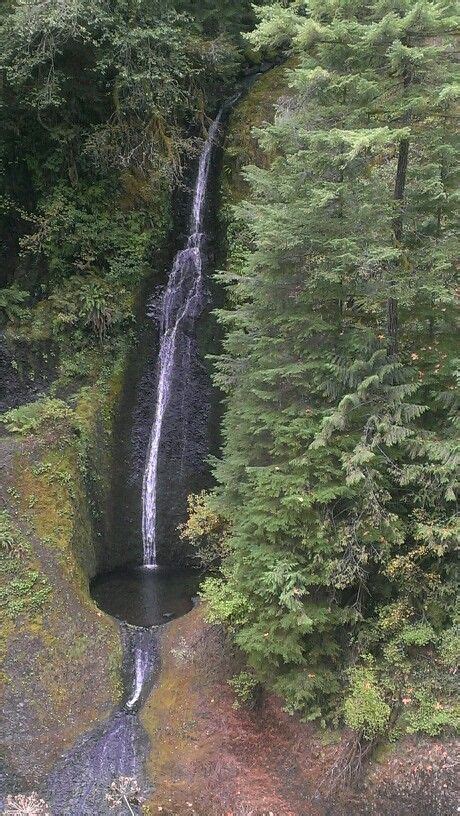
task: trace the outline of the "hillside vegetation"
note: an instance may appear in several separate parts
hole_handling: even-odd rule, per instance
[[[136,302],[145,279],[153,289],[164,272],[159,256],[168,254],[173,189],[188,184],[186,168],[195,162],[210,119],[224,94],[232,88],[242,60],[241,25],[252,20],[249,4],[223,1],[196,10],[193,2],[170,3],[147,0],[41,0],[8,2],[0,3],[0,406],[0,530],[1,682],[6,720],[2,735],[8,790],[37,788],[56,760],[86,731],[107,717],[121,696],[121,646],[118,626],[95,607],[89,595],[89,581],[112,556],[109,534],[113,467],[113,428],[122,402],[128,354],[134,345]]]
[[[221,573],[204,583],[211,621],[224,621],[248,658],[248,669],[233,684],[243,700],[261,683],[281,694],[288,709],[321,722],[346,722],[364,742],[416,732],[434,735],[459,726],[454,692],[459,640],[456,573],[458,440],[455,407],[457,357],[454,342],[455,179],[454,24],[448,5],[434,2],[320,2],[267,4],[259,9],[259,24],[249,38],[256,49],[279,49],[295,58],[273,120],[254,131],[256,163],[244,169],[246,184],[229,224],[230,259],[219,279],[227,288],[227,307],[217,313],[225,334],[223,354],[216,359],[216,381],[226,394],[223,456],[213,465],[218,487],[209,495],[194,499],[186,534],[201,545],[204,561],[222,557]],[[238,162],[245,147],[237,134],[231,147]]]
[[[458,564],[458,427],[455,275],[457,195],[455,7],[449,0],[289,0],[251,5],[247,0],[5,0],[0,7],[0,292],[1,364],[7,360],[7,383],[17,378],[25,383],[24,398],[6,395],[3,421],[8,475],[1,535],[7,587],[1,597],[8,611],[5,650],[27,668],[32,653],[23,631],[31,620],[41,643],[60,632],[51,610],[58,561],[80,602],[64,611],[70,618],[80,603],[87,617],[83,653],[99,625],[87,594],[87,579],[97,571],[100,530],[110,482],[110,436],[122,386],[124,354],[134,343],[136,304],[142,282],[161,282],[155,259],[172,233],[174,191],[185,192],[212,115],[252,64],[283,62],[234,111],[224,164],[223,207],[228,247],[225,269],[216,276],[223,306],[216,311],[223,339],[212,360],[215,384],[223,395],[222,452],[213,462],[215,489],[190,498],[190,517],[181,531],[209,573],[202,590],[210,623],[223,623],[248,662],[231,683],[238,704],[255,704],[265,687],[280,696],[287,711],[324,726],[349,726],[353,735],[351,765],[380,740],[422,733],[430,737],[454,733],[460,719],[456,686],[459,657]],[[117,694],[118,642],[110,628],[102,670],[111,686],[91,720],[107,709]],[[59,492],[47,519],[42,515],[58,482]],[[57,644],[50,665],[62,660]]]
[[[240,28],[251,21],[250,3],[221,1],[217,3],[167,2],[152,0],[90,0],[47,0],[32,2],[3,2],[0,11],[0,41],[2,82],[0,88],[0,242],[0,320],[10,341],[49,342],[58,359],[55,365],[62,386],[95,378],[104,359],[110,361],[130,334],[134,317],[134,294],[149,270],[153,252],[165,242],[171,221],[171,190],[183,180],[184,168],[195,158],[211,114],[233,83],[242,59]]]

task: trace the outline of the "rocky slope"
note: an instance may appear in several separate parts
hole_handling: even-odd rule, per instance
[[[7,769],[6,788],[19,787],[35,788],[64,750],[96,721],[104,718],[118,698],[121,652],[118,626],[97,610],[89,595],[89,580],[96,571],[99,547],[103,547],[104,507],[110,483],[110,457],[112,417],[119,398],[121,378],[118,370],[105,383],[79,393],[64,416],[49,416],[39,421],[39,426],[14,433],[3,431],[0,440],[1,493],[3,542],[7,531],[10,544],[2,562],[2,586],[1,597],[3,609],[2,642],[3,664],[2,687],[6,725],[2,730]]]

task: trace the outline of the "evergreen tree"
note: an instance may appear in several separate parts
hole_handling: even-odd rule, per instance
[[[443,668],[444,638],[453,644],[455,611],[454,554],[458,533],[455,499],[454,350],[454,106],[452,21],[445,6],[434,1],[313,2],[270,5],[260,9],[261,24],[250,39],[257,47],[288,46],[297,52],[298,65],[290,74],[291,96],[280,104],[275,122],[258,133],[270,167],[246,169],[252,196],[237,209],[245,249],[225,276],[231,306],[219,314],[227,333],[216,379],[227,395],[224,456],[214,469],[220,486],[211,500],[230,524],[222,579],[209,581],[205,590],[215,617],[229,621],[256,674],[310,718],[323,716],[340,704],[346,664],[371,654],[349,679],[352,688],[346,716],[352,725],[356,688],[369,687],[380,700],[377,731],[386,727],[389,715],[383,696],[397,711],[402,697],[411,700],[413,723],[421,706],[417,693],[432,701],[449,675]],[[359,724],[363,733],[374,734],[372,722]],[[414,694],[408,693],[422,676],[426,684]]]
[[[238,41],[243,32],[253,27],[254,19],[252,4],[247,0],[209,0],[178,0],[175,5],[178,10],[183,10],[190,14],[198,23],[201,31],[207,36],[214,38],[220,35],[237,37]]]

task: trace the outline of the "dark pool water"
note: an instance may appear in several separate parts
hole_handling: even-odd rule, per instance
[[[198,574],[181,571],[173,571],[160,568],[154,570],[136,566],[126,567],[99,576],[91,583],[91,595],[101,610],[132,625],[146,627],[161,625],[190,611],[193,606],[193,599],[197,592],[200,580]]]

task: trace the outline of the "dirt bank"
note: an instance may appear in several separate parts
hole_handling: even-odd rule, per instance
[[[451,816],[456,812],[455,771],[457,756],[454,744],[433,740],[406,741],[395,746],[382,747],[355,789],[327,793],[329,774],[350,735],[346,732],[322,731],[283,712],[280,702],[275,696],[267,696],[258,710],[235,709],[233,692],[226,681],[240,668],[240,657],[230,645],[221,629],[204,622],[202,608],[197,608],[187,616],[170,624],[163,632],[161,643],[162,669],[158,684],[142,711],[142,721],[152,740],[148,771],[156,786],[155,796],[149,801],[150,813],[162,813],[166,816],[270,816],[399,816]]]

